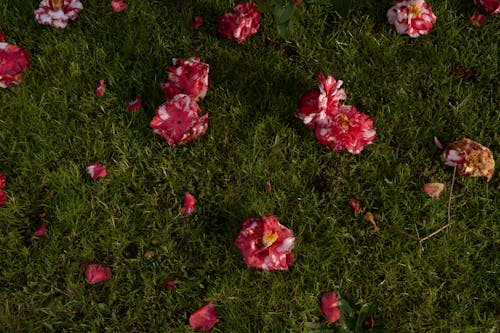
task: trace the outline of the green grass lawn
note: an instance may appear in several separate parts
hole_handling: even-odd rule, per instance
[[[473,28],[468,19],[477,10],[472,1],[429,1],[438,19],[429,35],[415,39],[397,34],[384,16],[392,1],[355,1],[350,15],[342,20],[326,6],[309,6],[288,41],[278,39],[271,17],[263,16],[259,32],[240,45],[218,36],[217,18],[232,7],[229,0],[182,1],[128,0],[129,9],[114,14],[108,1],[84,0],[84,10],[63,31],[40,25],[33,17],[39,1],[10,0],[0,2],[0,27],[9,42],[28,48],[32,64],[21,86],[0,90],[0,171],[7,176],[5,205],[0,208],[0,326],[1,332],[189,332],[188,315],[210,300],[215,303],[220,321],[212,332],[319,332],[310,327],[338,330],[338,326],[326,323],[320,309],[321,294],[335,290],[356,309],[368,302],[376,302],[375,321],[392,332],[494,332],[499,329],[499,179],[456,177],[451,207],[452,227],[425,242],[422,250],[418,243],[387,227],[375,231],[361,216],[368,211],[379,214],[384,222],[421,237],[447,223],[447,205],[453,169],[442,164],[432,137],[437,136],[446,144],[466,136],[490,148],[497,157],[500,152],[499,17],[490,16],[485,27]],[[343,81],[348,103],[374,118],[378,138],[359,155],[326,150],[293,114],[303,93],[317,87],[319,70]],[[209,116],[208,132],[197,141],[173,149],[148,127],[156,109],[164,100],[159,84],[166,79],[165,70],[172,58],[197,56],[210,65],[210,85],[207,96],[198,104]],[[271,213],[294,232],[296,262],[289,271],[263,271],[247,268],[234,242],[245,218]],[[111,266],[113,278],[105,283],[90,286],[84,279],[85,264],[93,261]],[[447,186],[440,201],[431,200],[422,190],[423,183],[442,182]],[[188,217],[181,216],[182,199],[186,190],[198,198],[196,213]],[[108,176],[93,182],[85,168],[94,161],[108,166]],[[138,114],[129,112],[126,105],[140,94],[144,106]],[[347,201],[352,197],[361,199],[363,212],[355,216]],[[94,93],[100,77],[106,78],[107,91],[100,99]],[[195,15],[203,15],[204,23],[198,32],[187,25]],[[31,236],[43,221],[49,222],[45,239]],[[172,275],[180,279],[177,290],[166,290],[165,283]],[[470,78],[459,74],[457,66],[471,70]],[[265,181],[271,180],[273,192],[265,192]]]

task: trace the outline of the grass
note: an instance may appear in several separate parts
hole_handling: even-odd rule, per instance
[[[0,93],[0,171],[7,175],[8,200],[0,210],[0,327],[7,332],[190,332],[187,317],[210,299],[215,302],[220,320],[213,332],[309,332],[312,323],[327,328],[319,306],[322,293],[335,290],[357,308],[367,302],[378,302],[374,320],[394,332],[486,332],[499,326],[498,254],[499,184],[498,171],[489,183],[484,179],[456,178],[451,215],[453,226],[425,243],[423,252],[417,243],[389,229],[374,230],[359,216],[355,216],[347,203],[352,196],[362,200],[364,210],[380,214],[384,221],[421,237],[446,224],[447,200],[433,201],[420,189],[425,182],[438,181],[448,184],[443,197],[447,198],[453,171],[440,162],[433,135],[448,143],[466,136],[485,145],[498,155],[500,146],[498,17],[490,17],[483,28],[472,28],[468,21],[475,9],[472,2],[431,1],[438,20],[429,36],[413,39],[398,35],[386,21],[385,12],[392,2],[356,3],[348,19],[340,19],[326,7],[310,6],[288,42],[276,38],[271,18],[264,16],[259,33],[240,45],[217,36],[217,17],[230,8],[230,1],[127,1],[131,7],[121,13],[113,13],[108,1],[86,0],[80,16],[61,32],[38,24],[34,19],[35,3],[15,0],[0,4],[1,27],[8,41],[29,49],[32,65],[23,83]],[[325,150],[293,115],[301,95],[317,86],[316,72],[322,71],[343,80],[349,103],[376,119],[377,141],[358,156]],[[198,56],[210,65],[211,86],[200,107],[210,114],[208,133],[187,146],[171,148],[148,128],[156,107],[164,101],[159,85],[172,58]],[[296,264],[287,272],[264,272],[246,268],[233,242],[246,217],[273,214],[296,234]],[[84,263],[99,262],[111,266],[114,277],[104,284],[89,286],[83,278]],[[197,213],[187,218],[181,216],[182,197],[187,190],[198,199]],[[108,177],[93,182],[85,171],[87,165],[97,161],[108,166]],[[145,104],[140,113],[129,113],[125,106],[140,94]],[[107,93],[98,100],[93,93],[100,77],[107,78]],[[31,233],[44,221],[49,223],[46,239],[35,239]],[[187,23],[196,15],[202,15],[205,23],[199,31],[190,30]],[[181,282],[174,292],[165,290],[165,281],[175,275]],[[455,65],[471,69],[473,75],[466,79],[453,71]],[[271,180],[273,193],[265,193],[265,181]],[[36,215],[42,208],[48,213],[44,218]],[[150,259],[143,255],[149,249],[155,253]]]

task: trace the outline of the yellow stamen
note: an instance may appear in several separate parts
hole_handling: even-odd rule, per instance
[[[269,231],[265,233],[262,238],[262,242],[265,247],[271,246],[274,242],[276,242],[279,237],[278,233],[273,231]]]
[[[59,10],[62,6],[63,0],[50,0],[49,3],[49,4],[53,10]]]
[[[350,122],[348,117],[344,114],[343,114],[340,119],[340,125],[344,131],[346,131],[348,130],[350,126]]]
[[[422,8],[419,6],[415,5],[411,5],[409,9],[409,13],[414,17],[418,16],[420,13]]]

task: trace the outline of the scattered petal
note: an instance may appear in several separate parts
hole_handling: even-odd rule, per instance
[[[90,174],[90,175],[94,181],[100,177],[106,177],[107,175],[107,167],[98,163],[91,163],[87,168],[87,173]]]
[[[495,162],[491,150],[478,143],[466,138],[462,139],[449,144],[441,156],[441,160],[448,166],[456,166],[459,174],[465,176],[478,177],[482,176],[486,177],[489,182],[494,175]]]
[[[349,204],[353,210],[355,214],[358,214],[360,212],[361,204],[360,200],[359,200],[352,198],[350,199],[349,200]]]
[[[186,60],[174,58],[173,61],[174,66],[168,67],[168,81],[160,83],[166,98],[170,99],[179,94],[185,94],[197,101],[205,97],[208,89],[209,81],[208,75],[209,71],[209,65],[200,61],[200,57],[193,57]]]
[[[192,328],[199,331],[205,332],[210,331],[219,320],[217,317],[217,313],[212,301],[210,302],[200,308],[190,315],[189,319],[189,323]]]
[[[156,111],[156,115],[153,119],[150,124],[154,132],[160,135],[172,146],[188,143],[206,133],[208,125],[208,113],[200,117],[201,110],[195,100],[187,95],[179,94],[172,99],[159,106]]]
[[[434,138],[434,142],[437,147],[442,150],[446,147],[444,145],[435,135]]]
[[[312,90],[302,96],[300,102],[299,108],[295,111],[295,117],[301,120],[306,127],[311,129],[316,126],[316,120],[319,114],[319,106],[318,108],[320,94],[319,90]]]
[[[114,12],[119,12],[123,11],[128,8],[128,4],[120,0],[112,0],[111,3],[112,7]]]
[[[102,97],[104,95],[106,88],[105,83],[105,79],[101,78],[99,81],[98,85],[95,91],[96,96],[98,97]]]
[[[40,4],[38,9],[34,12],[37,21],[42,24],[51,26],[58,29],[62,29],[66,27],[69,20],[73,20],[77,17],[79,12],[83,9],[82,3],[78,0],[42,0]]]
[[[0,206],[4,205],[5,202],[7,198],[7,196],[6,192],[5,192],[2,190],[0,190]]]
[[[368,212],[364,215],[364,219],[370,223],[374,228],[376,231],[378,228],[378,226],[375,220],[375,216],[370,212]]]
[[[45,236],[46,232],[46,228],[48,224],[49,223],[45,222],[41,224],[41,225],[38,229],[33,232],[35,233],[33,233],[35,237],[40,237],[38,238]]]
[[[267,193],[272,193],[273,189],[272,188],[271,181],[269,180],[267,180],[265,184],[265,189]]]
[[[475,13],[471,16],[470,20],[471,24],[475,26],[479,27],[483,26],[486,22],[487,21],[487,17],[484,15],[479,13]]]
[[[6,88],[12,85],[19,85],[22,81],[26,72],[30,65],[30,59],[27,50],[11,44],[0,42],[0,88]]]
[[[102,264],[86,264],[85,278],[89,284],[95,284],[107,281],[112,277],[111,269],[109,267],[101,265]]]
[[[179,279],[176,277],[169,277],[167,281],[165,287],[168,290],[172,290],[176,289],[179,283]]]
[[[139,112],[142,105],[142,101],[140,95],[138,98],[128,104],[128,110],[132,112]]]
[[[195,16],[193,20],[191,21],[189,25],[192,29],[197,30],[198,30],[203,23],[203,18],[200,16]]]
[[[474,0],[474,1],[476,5],[481,7],[488,13],[492,15],[500,14],[500,0]]]
[[[339,297],[336,293],[332,292],[328,292],[330,293],[325,293],[322,297],[322,299],[321,310],[325,317],[328,322],[331,323],[336,322],[341,316],[341,310],[340,310],[338,305]]]
[[[186,216],[190,215],[191,214],[195,211],[196,205],[196,199],[190,193],[186,192],[184,195],[183,210],[183,215]]]
[[[427,5],[424,0],[402,0],[393,5],[387,12],[387,17],[390,24],[394,24],[398,33],[401,34],[408,34],[410,37],[415,38],[423,35],[427,35],[436,21],[436,17],[432,11],[431,7]]]
[[[1,171],[0,173],[0,189],[1,189],[5,187],[6,177]]]
[[[244,41],[250,36],[258,32],[260,24],[260,13],[255,3],[250,1],[250,2],[236,4],[231,11],[226,13],[220,17],[218,24],[218,30],[220,35],[238,43],[242,43]]]
[[[276,217],[272,215],[268,215],[261,218],[250,218],[245,221],[235,243],[237,247],[241,250],[244,261],[247,267],[251,267],[266,270],[287,270],[294,260],[293,252],[294,243],[295,239],[291,230],[288,229],[279,223]]]
[[[423,189],[431,198],[435,200],[439,200],[441,194],[444,189],[444,184],[442,183],[428,183],[423,185]]]

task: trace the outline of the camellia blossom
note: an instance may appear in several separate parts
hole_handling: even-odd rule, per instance
[[[442,183],[427,183],[423,185],[423,188],[424,192],[428,194],[431,198],[435,200],[439,200],[441,194],[444,189],[444,184]]]
[[[476,5],[481,7],[488,13],[492,15],[500,14],[500,0],[474,0],[474,1]]]
[[[207,92],[209,81],[208,77],[209,69],[209,65],[200,61],[200,57],[193,57],[186,60],[174,58],[173,61],[174,66],[168,67],[168,81],[160,83],[166,98],[170,99],[179,94],[185,94],[197,101],[204,98]]]
[[[203,23],[203,18],[200,16],[195,16],[193,20],[191,21],[189,25],[192,29],[197,30],[200,28]]]
[[[35,230],[33,234],[34,236],[39,238],[45,236],[46,232],[46,228],[48,224],[49,223],[45,222],[40,225],[40,227],[36,230]]]
[[[22,81],[26,72],[30,65],[30,61],[27,50],[11,44],[0,42],[0,87],[6,88],[12,85],[19,85]]]
[[[482,26],[486,23],[487,19],[488,18],[484,15],[479,13],[475,13],[471,16],[470,20],[471,24],[478,27]]]
[[[275,216],[271,215],[267,215],[260,218],[250,218],[243,222],[242,228],[236,240],[235,245],[241,250],[244,261],[248,267],[257,268],[265,270],[287,270],[294,260],[293,249],[295,240],[292,231],[280,224]]]
[[[95,284],[107,281],[112,277],[111,269],[108,267],[101,264],[97,264],[93,263],[95,264],[86,264],[85,277],[88,283],[91,284]]]
[[[200,117],[201,110],[195,100],[189,96],[184,94],[178,94],[172,99],[159,106],[156,111],[156,115],[153,119],[150,124],[154,132],[160,135],[172,146],[184,144],[196,139],[205,133],[208,126],[208,113]]]
[[[215,325],[219,320],[217,317],[217,312],[214,306],[213,302],[209,302],[200,308],[190,315],[189,319],[189,323],[192,328],[199,331],[206,332],[210,331]]]
[[[119,12],[123,11],[128,8],[128,4],[120,0],[112,0],[111,3],[112,7],[114,12]]]
[[[134,112],[139,112],[142,105],[142,100],[140,96],[138,98],[133,101],[130,102],[127,107],[129,111]]]
[[[260,13],[255,3],[251,1],[249,2],[236,4],[231,11],[226,13],[219,19],[218,26],[218,31],[222,36],[241,44],[249,36],[257,33],[260,23]]]
[[[494,175],[495,161],[491,150],[478,143],[466,138],[462,139],[449,144],[441,155],[441,159],[446,165],[450,166],[457,167],[457,172],[461,175],[475,177],[482,176],[486,177],[489,182]]]
[[[337,321],[341,316],[341,310],[339,309],[338,302],[340,298],[339,297],[336,293],[332,292],[328,292],[323,295],[322,298],[321,310],[325,317],[328,322],[332,323]]]
[[[193,195],[189,194],[191,193],[186,192],[184,195],[183,210],[183,215],[186,216],[190,215],[190,214],[194,213],[196,206],[196,200]]]
[[[97,89],[96,87],[95,93],[97,97],[102,97],[104,95],[106,88],[105,84],[105,80],[104,78],[100,78],[98,84]]]
[[[107,175],[107,167],[98,163],[91,163],[87,168],[87,173],[91,176],[94,181],[100,177],[106,177]]]
[[[78,0],[42,0],[40,4],[38,9],[34,12],[37,21],[42,24],[49,25],[58,29],[66,28],[69,20],[73,20],[77,18],[78,14],[83,8],[82,3]]]
[[[401,34],[408,34],[409,36],[414,38],[423,35],[427,35],[436,21],[436,17],[432,11],[431,7],[427,5],[424,0],[403,0],[398,2],[388,10],[387,17],[390,24],[394,24],[398,33]]]

